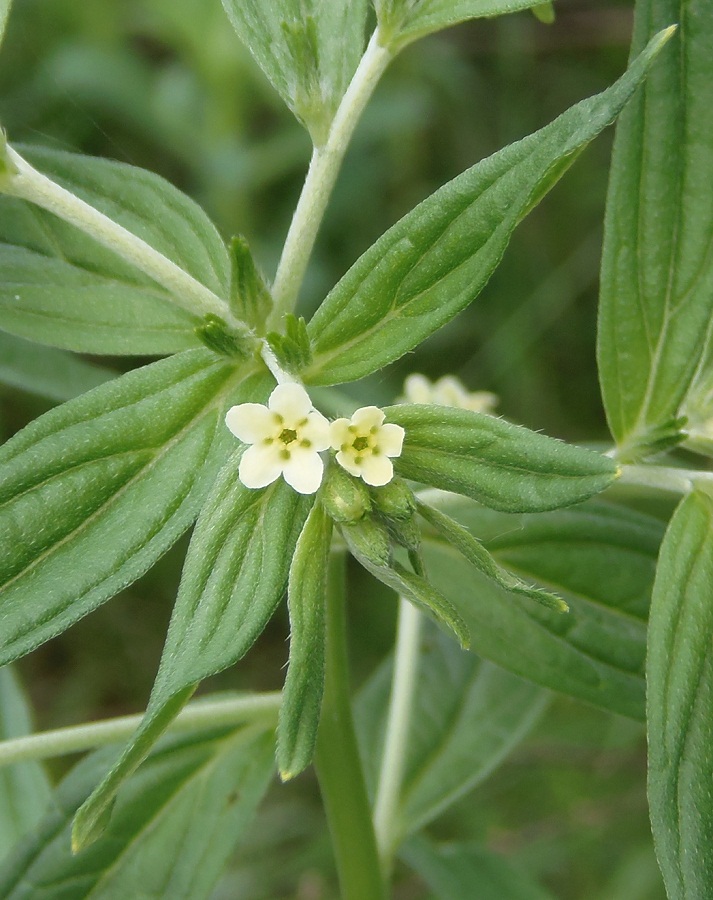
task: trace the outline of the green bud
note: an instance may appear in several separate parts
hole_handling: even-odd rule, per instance
[[[321,499],[326,512],[333,520],[339,523],[353,523],[359,521],[370,510],[371,502],[368,490],[362,481],[350,475],[337,464],[332,464],[328,469],[322,490]]]
[[[272,298],[263,278],[256,265],[245,239],[239,236],[233,238],[230,245],[231,259],[231,275],[230,306],[235,316],[260,330],[272,310],[273,304]]]
[[[342,523],[340,527],[345,540],[351,552],[361,561],[362,557],[367,563],[379,568],[388,567],[391,560],[391,543],[389,533],[385,525],[370,516],[365,516],[357,522],[352,524]]]
[[[229,327],[223,319],[213,314],[209,314],[204,317],[203,323],[195,329],[195,333],[208,348],[220,355],[232,358],[245,358],[249,356],[252,348],[244,338],[230,331]]]
[[[416,509],[416,498],[404,479],[396,477],[384,486],[372,489],[372,496],[376,507],[383,516],[388,519],[405,520],[411,519]]]

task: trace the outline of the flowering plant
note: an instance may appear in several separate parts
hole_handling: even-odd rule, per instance
[[[193,526],[159,670],[143,717],[0,742],[0,762],[23,762],[23,777],[49,791],[36,758],[128,739],[122,750],[90,755],[54,792],[54,808],[23,823],[0,877],[0,894],[7,898],[81,895],[207,898],[276,771],[288,782],[314,763],[330,827],[342,898],[385,898],[397,856],[442,896],[472,896],[471,867],[483,874],[492,862],[512,898],[543,894],[469,845],[460,845],[443,889],[448,856],[423,829],[495,766],[533,725],[553,691],[631,719],[649,719],[649,803],[657,855],[670,898],[686,900],[712,895],[713,682],[710,653],[713,500],[705,467],[685,468],[678,448],[710,458],[713,112],[701,95],[710,90],[713,6],[706,1],[638,0],[634,51],[628,70],[608,89],[571,107],[548,125],[465,170],[392,225],[327,292],[307,322],[296,311],[319,226],[357,123],[382,75],[407,45],[458,22],[530,9],[546,21],[554,11],[540,0],[374,0],[371,15],[364,0],[222,0],[231,26],[313,143],[312,158],[273,279],[266,281],[242,236],[227,243],[200,207],[164,180],[136,166],[0,141],[0,323],[9,357],[23,359],[30,340],[59,368],[83,372],[92,387],[41,415],[0,447],[0,662],[8,665],[62,632],[142,576]],[[591,141],[620,115],[607,211],[599,333],[599,379],[614,446],[604,452],[561,441],[494,415],[495,395],[470,391],[453,377],[407,376],[401,401],[382,408],[372,376],[415,349],[476,299],[500,261],[515,228]],[[346,554],[398,598],[398,629],[394,653],[354,704],[348,677],[344,598]],[[244,658],[287,595],[290,661],[279,693],[217,694],[189,702],[200,683]],[[684,494],[662,538],[662,518],[628,506],[620,484]],[[72,355],[159,357],[116,376]],[[4,692],[20,705],[15,676],[5,669]],[[334,387],[357,382],[362,406]]]

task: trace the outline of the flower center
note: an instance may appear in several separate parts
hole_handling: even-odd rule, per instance
[[[297,439],[297,432],[292,429],[284,428],[280,434],[279,439],[282,443],[286,445],[291,443]]]
[[[368,437],[361,436],[354,439],[352,447],[358,452],[361,452],[369,447],[369,441]]]

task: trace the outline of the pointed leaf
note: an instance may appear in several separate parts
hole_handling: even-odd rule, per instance
[[[224,730],[205,735],[184,736],[165,741],[126,786],[105,839],[78,855],[71,854],[70,835],[72,815],[111,760],[113,748],[96,753],[82,761],[57,788],[52,809],[0,873],[0,893],[7,900],[70,897],[74,900],[135,898],[207,900],[231,852],[249,824],[268,785],[273,769],[273,740],[270,734],[253,728],[230,732]]]
[[[636,5],[634,53],[656,29],[672,22],[680,23],[679,32],[644,88],[623,115],[617,129],[607,207],[602,268],[598,358],[601,382],[610,429],[624,452],[633,455],[645,453],[650,439],[682,413],[702,423],[713,415],[710,372],[713,359],[713,256],[709,251],[713,233],[713,107],[709,101],[713,85],[713,5],[707,0],[639,0]]]
[[[331,535],[331,522],[320,503],[315,503],[301,533],[289,572],[288,603],[290,618],[290,655],[278,722],[277,741],[278,770],[283,781],[295,776],[310,764],[313,755],[320,715],[325,673],[325,604],[326,576]]]
[[[144,720],[117,763],[77,813],[73,833],[74,847],[81,848],[96,840],[106,824],[117,789],[135,769],[202,680],[232,665],[248,651],[271,617],[287,586],[289,566],[300,531],[313,499],[298,494],[281,479],[263,491],[247,490],[237,478],[240,450],[224,466],[199,517],[190,546],[159,669]]]
[[[221,462],[230,438],[221,418],[238,374],[207,351],[191,351],[128,373],[48,412],[0,447],[0,612],[4,624],[0,638],[0,661],[5,662],[22,655],[63,630],[138,578],[168,549],[193,521]]]
[[[0,0],[0,45],[2,42],[7,24],[12,0]]]
[[[405,478],[467,495],[493,508],[511,512],[540,512],[576,503],[604,490],[617,477],[617,465],[610,459],[600,454],[562,442],[486,414],[448,407],[403,404],[386,409],[387,420],[403,427],[406,431],[402,455],[394,461],[396,471]]]
[[[312,384],[333,384],[365,377],[405,354],[461,311],[479,294],[502,257],[513,229],[546,187],[552,186],[571,159],[607,125],[611,123],[646,75],[648,68],[670,34],[666,32],[656,37],[616,84],[603,93],[574,106],[549,125],[474,166],[435,193],[390,229],[360,258],[328,295],[309,324],[315,360],[303,375]]]
[[[173,304],[167,290],[71,225],[28,202],[0,196],[0,328],[26,338],[79,352],[121,354],[166,354],[200,345],[193,330],[201,321]],[[224,299],[228,297],[230,277],[229,255],[214,226],[199,206],[155,174],[116,162],[38,148],[22,148],[22,153],[34,167],[142,239]]]
[[[651,605],[647,668],[648,699],[649,797],[652,827],[658,858],[670,900],[692,900],[709,896],[713,882],[713,799],[710,786],[713,779],[713,649],[710,642],[713,631],[713,497],[697,491],[683,500],[673,517],[663,540]]]

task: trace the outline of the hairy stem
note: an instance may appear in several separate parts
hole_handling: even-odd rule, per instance
[[[320,224],[355,127],[376,85],[392,57],[391,51],[379,45],[378,28],[372,36],[365,52],[333,119],[325,143],[315,147],[306,178],[287,236],[272,288],[272,293],[275,304],[270,323],[277,328],[282,317],[294,309]]]
[[[33,734],[0,742],[0,766],[27,760],[47,758],[90,750],[97,747],[121,741],[132,735],[143,719],[143,714],[121,717]],[[199,700],[187,705],[168,727],[167,732],[172,733],[202,730],[215,727],[235,725],[261,720],[276,721],[281,699],[281,692],[274,692],[213,700]]]
[[[345,591],[345,557],[343,553],[332,553],[327,582],[327,637],[325,690],[317,744],[315,764],[331,835],[339,876],[342,900],[385,900],[386,892],[381,873],[370,809],[353,723],[349,682],[344,595]]]
[[[233,316],[225,302],[183,269],[147,243],[81,199],[54,182],[31,166],[22,156],[8,146],[6,150],[7,158],[15,171],[4,180],[3,191],[7,194],[36,204],[78,228],[144,273],[167,290],[173,303],[198,316],[217,315],[226,321],[234,331],[247,338],[253,337],[252,330]]]
[[[403,779],[407,746],[416,686],[421,627],[421,615],[413,605],[404,598],[400,598],[397,636],[391,692],[381,766],[374,810],[374,824],[379,854],[385,871],[390,865],[392,855],[399,835],[398,806]]]
[[[690,491],[699,483],[713,484],[713,472],[708,472],[679,468],[648,465],[623,465],[621,469],[619,483],[634,485],[678,493],[686,493]]]

